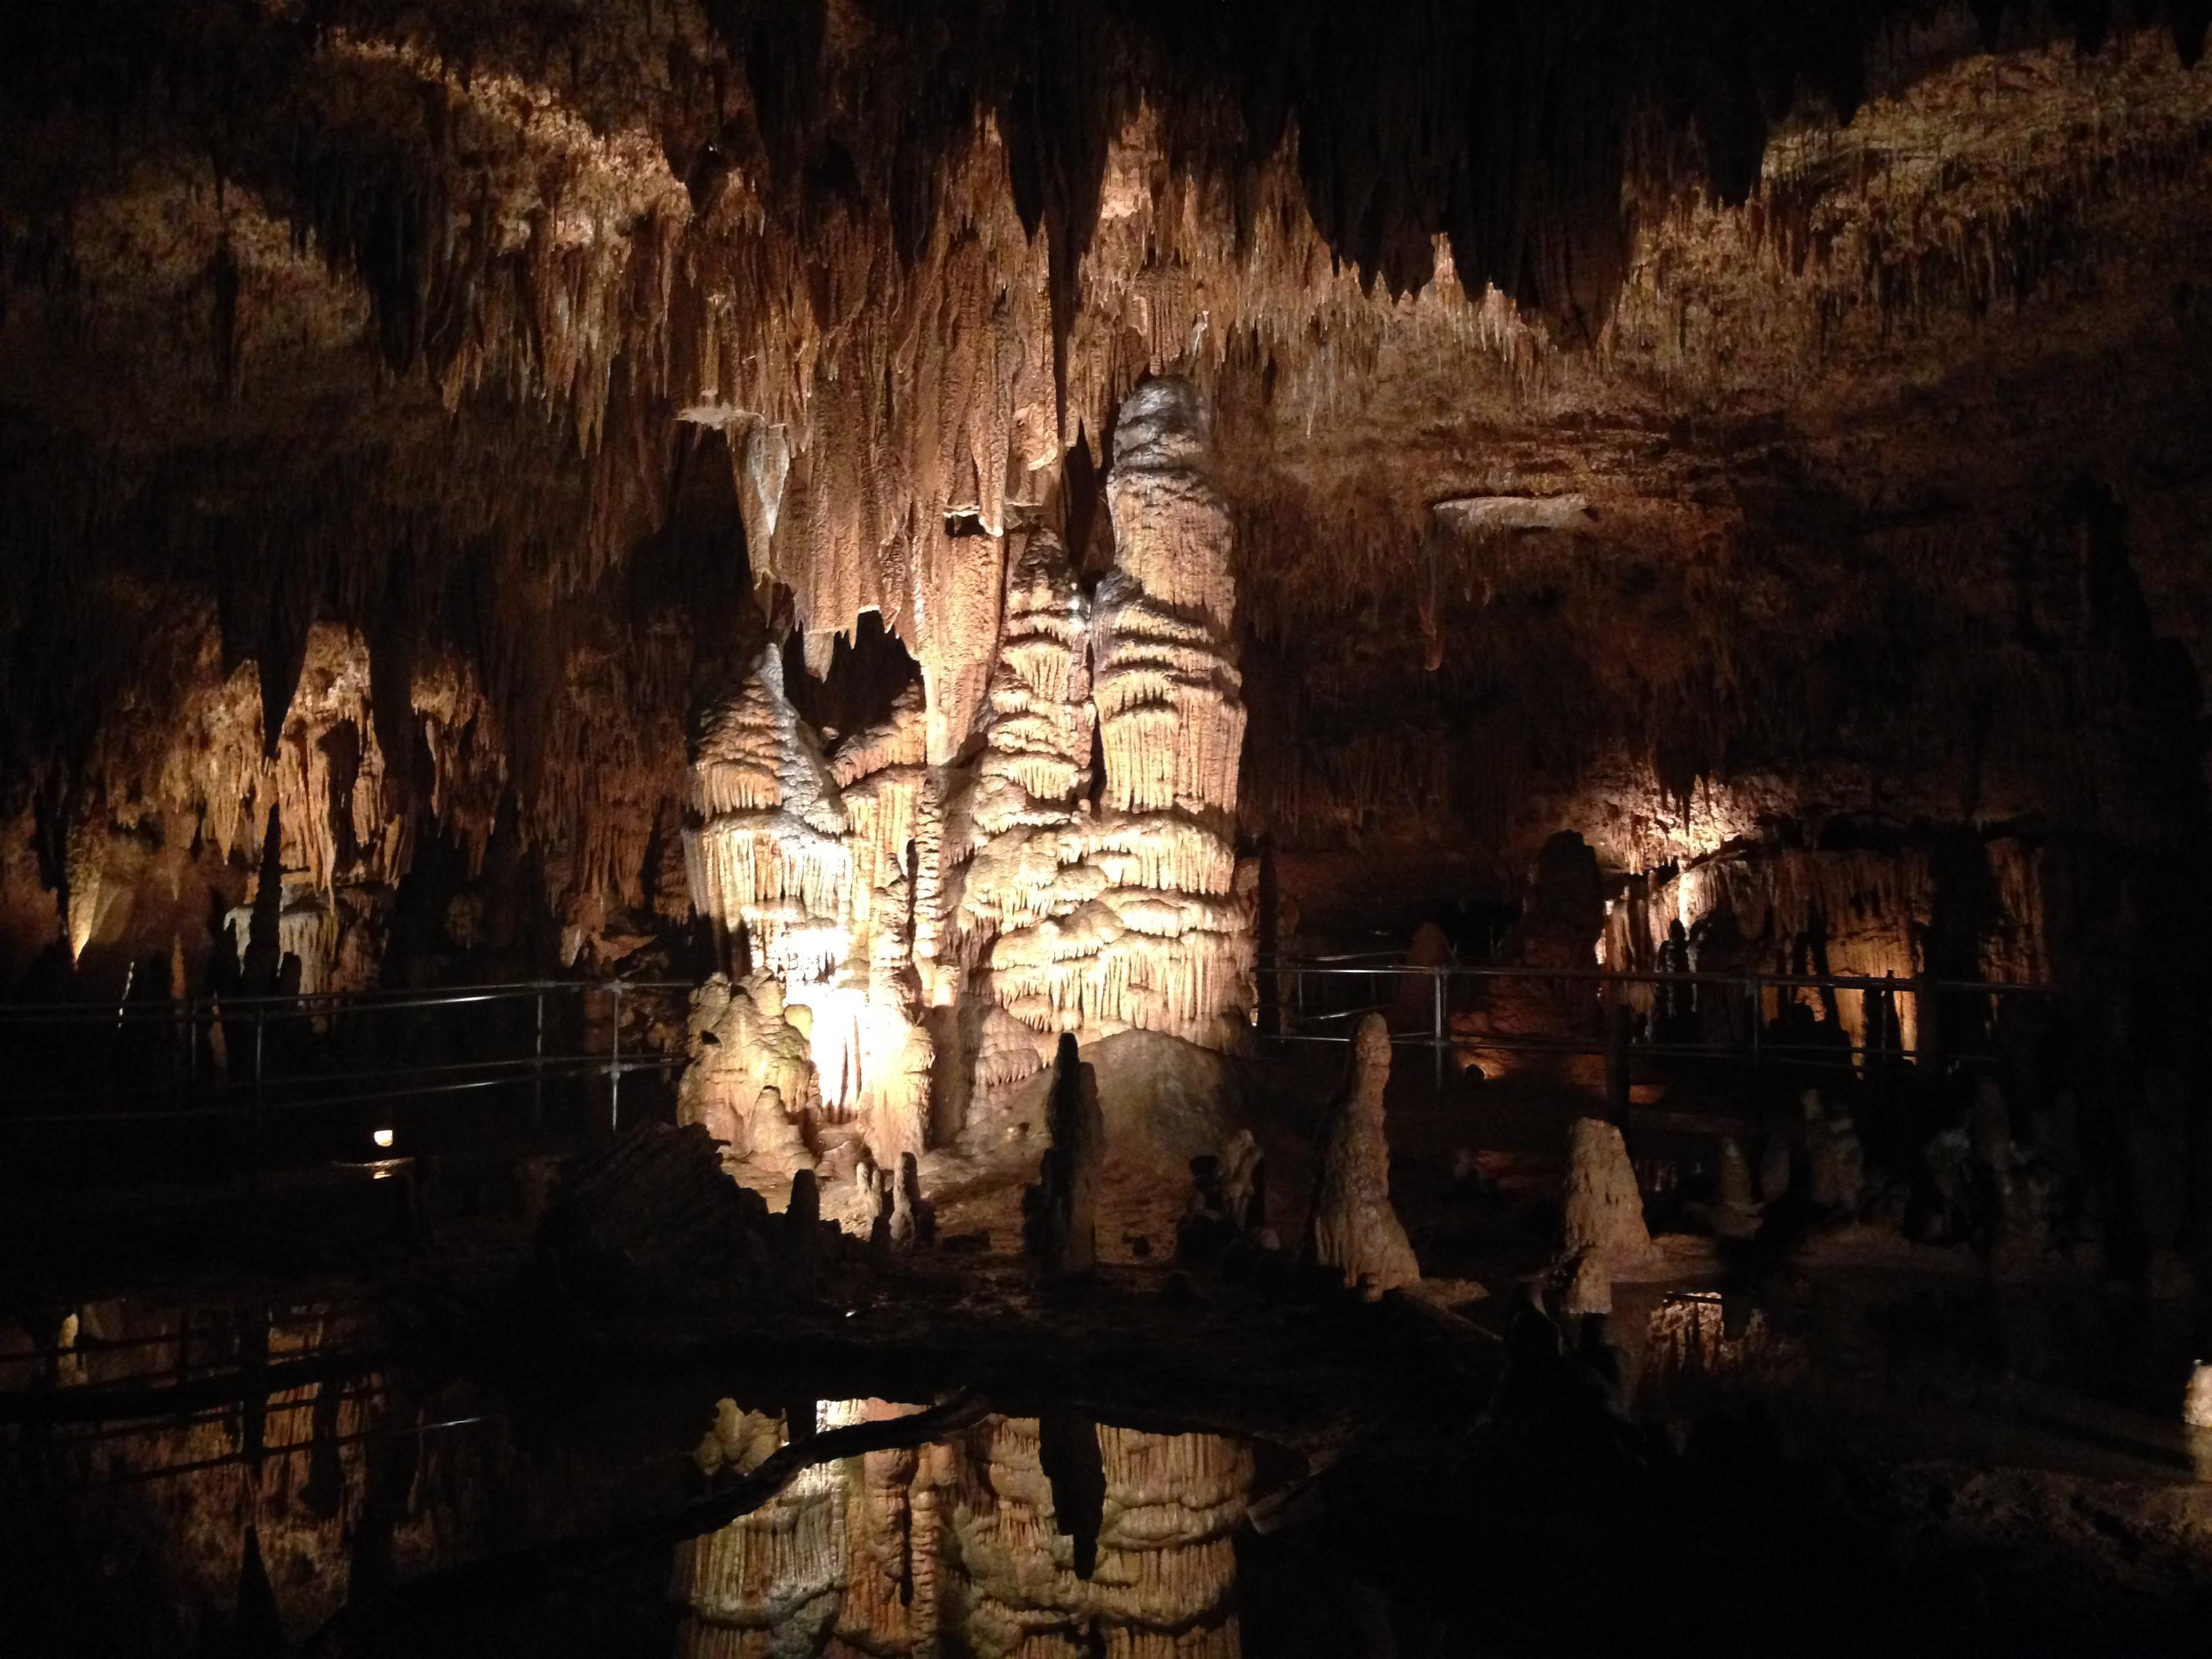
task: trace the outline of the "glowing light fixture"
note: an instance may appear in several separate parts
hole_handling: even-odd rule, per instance
[[[372,1139],[378,1148],[389,1149],[394,1145],[394,1131],[389,1127],[380,1127],[373,1132]]]

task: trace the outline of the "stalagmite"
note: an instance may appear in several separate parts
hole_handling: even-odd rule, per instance
[[[1060,1038],[1048,1109],[1051,1143],[1041,1159],[1038,1182],[1024,1195],[1027,1243],[1048,1279],[1086,1275],[1095,1268],[1097,1186],[1104,1153],[1104,1127],[1092,1067],[1080,1060],[1075,1037],[1065,1033]]]
[[[1063,1018],[1065,999],[1054,995],[1057,957],[1042,939],[1060,938],[1064,923],[1098,895],[1103,878],[1083,861],[1094,716],[1089,696],[1087,606],[1072,565],[1055,538],[1036,532],[1010,573],[1000,658],[989,686],[983,750],[959,807],[968,841],[953,906],[956,925],[970,956],[988,952],[993,997],[1035,1030],[1048,1031],[1082,1022]],[[1012,1053],[1018,1070],[1018,1046],[1002,1037],[991,1046]]]
[[[893,1190],[893,1204],[890,1226],[890,1242],[897,1247],[928,1247],[935,1242],[935,1207],[921,1194],[918,1158],[910,1151],[902,1155]]]
[[[748,934],[756,958],[751,994],[779,998],[804,1022],[820,1113],[831,1125],[857,1119],[876,1158],[887,1163],[926,1144],[933,1050],[916,1018],[921,1005],[909,918],[908,848],[917,838],[929,789],[921,700],[911,691],[902,695],[884,722],[852,735],[829,760],[784,693],[782,656],[772,644],[763,651],[738,695],[708,713],[694,753],[692,823],[684,835],[693,894],[701,908]]]
[[[1732,1137],[1723,1138],[1718,1149],[1715,1200],[1709,1217],[1713,1233],[1723,1238],[1743,1239],[1755,1236],[1762,1222],[1761,1208],[1754,1193],[1752,1173],[1740,1144]]]
[[[1857,1209],[1866,1185],[1863,1149],[1849,1112],[1840,1107],[1827,1109],[1818,1090],[1808,1089],[1802,1098],[1810,1198],[1816,1212],[1849,1215]]]
[[[1373,1297],[1420,1279],[1419,1267],[1390,1201],[1384,1098],[1392,1058],[1388,1029],[1380,1014],[1369,1013],[1362,1020],[1354,1036],[1348,1078],[1328,1112],[1323,1133],[1318,1181],[1309,1225],[1308,1252],[1316,1261],[1339,1273],[1346,1286]]]
[[[1187,382],[1159,380],[1143,386],[1124,408],[1108,493],[1119,550],[1095,612],[1067,555],[1048,531],[1030,530],[990,605],[950,599],[953,613],[996,638],[988,678],[976,683],[982,738],[972,763],[956,763],[939,718],[959,704],[924,655],[922,687],[904,692],[884,720],[839,743],[827,758],[785,692],[781,652],[767,646],[735,695],[706,712],[694,748],[686,868],[695,903],[748,938],[758,967],[805,1016],[824,1124],[856,1121],[878,1164],[923,1149],[930,1130],[936,1054],[929,1011],[978,991],[990,999],[963,1089],[1011,1085],[1038,1068],[1044,1033],[1154,1029],[1219,1048],[1248,1040],[1255,884],[1240,877],[1232,842],[1243,713],[1231,636],[1235,608],[1228,508],[1210,477],[1205,412]],[[1103,742],[1105,776],[1092,777],[1094,744]]]
[[[1640,1192],[1619,1127],[1598,1119],[1580,1118],[1570,1130],[1563,1207],[1565,1214],[1564,1248],[1566,1255],[1595,1254],[1614,1267],[1632,1262],[1651,1248]]]

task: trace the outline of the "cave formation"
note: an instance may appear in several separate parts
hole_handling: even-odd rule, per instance
[[[532,1190],[607,1121],[684,1132],[765,1206],[692,1196],[775,1261],[795,1182],[819,1197],[824,1283],[916,1273],[918,1215],[990,1265],[1018,1259],[1024,1185],[1054,1198],[1055,1054],[1072,1037],[1103,1115],[1096,1283],[1040,1295],[1047,1320],[1169,1261],[1187,1200],[1221,1272],[1275,1289],[1313,1254],[1370,1302],[1464,1337],[1472,1302],[1421,1287],[1542,1275],[1468,1259],[1440,1204],[1517,1204],[1537,1121],[1546,1319],[1611,1318],[1676,1269],[1733,1276],[1724,1331],[1689,1303],[1653,1312],[1646,1378],[1763,1358],[1795,1338],[1734,1299],[1771,1265],[1668,1254],[1675,1227],[1745,1250],[1790,1231],[2107,1280],[2186,1313],[2158,1364],[2211,1344],[2192,1297],[2212,1267],[2212,805],[2202,680],[2212,660],[2212,82],[2204,0],[1526,0],[1009,5],[999,1],[89,0],[0,18],[0,1012],[188,1007],[190,1087],[243,1120],[249,998],[312,999],[277,1060],[331,1079],[479,1052],[451,1035],[384,1048],[343,999],[510,984],[601,988],[555,1017],[554,1045],[646,1057],[612,1103],[578,1069],[513,1179]],[[686,1651],[754,1651],[731,1632],[807,1623],[872,1651],[1017,1650],[1024,1619],[1066,1637],[1238,1651],[1226,1547],[1256,1475],[1243,1440],[1167,1436],[1024,1397],[969,1437],[816,1471],[685,1559]],[[1189,1571],[1130,1613],[1039,1522],[1067,1459],[1105,1459],[1099,1572],[1182,1571],[1182,1534],[1146,1531],[1148,1457],[1194,1460]],[[150,1133],[68,1153],[43,1125],[14,1191],[166,1179],[210,1154]],[[1787,1069],[1711,1090],[1645,1052],[1840,1052],[1840,1085]],[[1207,1194],[1230,1146],[1297,1201],[1273,1224]],[[46,1267],[1,1317],[40,1331],[94,1291]],[[1388,953],[1326,1023],[1296,965]],[[1881,1049],[1911,1054],[1926,1115],[1899,1127]],[[1575,1200],[1598,1187],[1619,1216],[1620,1249],[1582,1238]],[[1685,969],[1759,983],[1748,1003],[1664,983]],[[838,1383],[822,1425],[899,1413]],[[1371,1007],[1380,1052],[1345,1074],[1352,1018]],[[70,1079],[74,1060],[23,1046],[16,1076]],[[1601,1180],[1564,1155],[1613,1118]],[[1488,1297],[1504,1351],[1531,1297]],[[100,1087],[155,1061],[117,1038]],[[1516,973],[1435,988],[1453,963]],[[1359,1169],[1320,1178],[1338,1130]],[[2034,988],[1990,1001],[1938,982]]]

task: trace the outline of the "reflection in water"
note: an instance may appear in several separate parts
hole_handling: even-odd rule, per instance
[[[374,1357],[378,1334],[358,1311],[316,1304],[284,1310],[161,1308],[109,1301],[73,1312],[48,1356],[26,1333],[0,1347],[0,1389],[16,1406],[50,1401],[56,1421],[41,1424],[42,1406],[27,1407],[0,1442],[0,1547],[9,1553],[0,1589],[0,1649],[22,1619],[51,1650],[122,1653],[184,1651],[253,1624],[271,1641],[303,1635],[334,1615],[351,1595],[442,1565],[472,1533],[482,1480],[463,1440],[481,1419],[452,1391],[434,1401]],[[83,1603],[89,1586],[101,1587],[92,1604],[68,1616],[66,1648],[46,1639],[33,1598]]]
[[[985,1418],[940,1441],[809,1467],[765,1506],[719,1532],[557,1579],[563,1599],[482,1601],[463,1630],[443,1601],[417,1616],[405,1592],[475,1563],[582,1544],[617,1536],[643,1516],[679,1515],[702,1496],[699,1473],[663,1435],[665,1395],[637,1395],[649,1424],[634,1441],[589,1428],[518,1438],[505,1396],[465,1377],[392,1363],[371,1319],[339,1309],[184,1310],[111,1305],[86,1310],[64,1342],[0,1344],[0,1650],[63,1653],[275,1652],[351,1610],[344,1653],[421,1656],[426,1629],[441,1653],[667,1654],[708,1659],[775,1655],[1237,1656],[1236,1543],[1253,1483],[1252,1452],[1218,1436],[1143,1433],[1076,1418]],[[693,1461],[707,1470],[752,1471],[785,1443],[784,1422],[724,1403]],[[805,1407],[817,1431],[911,1416],[921,1408],[866,1400]]]
[[[1045,1432],[1036,1419],[992,1417],[946,1443],[866,1455],[810,1469],[769,1505],[678,1551],[675,1590],[689,1611],[678,1650],[684,1659],[762,1659],[776,1655],[926,1655],[948,1651],[1049,1659],[1097,1654],[1226,1659],[1239,1653],[1232,1535],[1243,1516],[1254,1468],[1249,1449],[1216,1435],[1161,1435],[1099,1425],[1095,1432],[1103,1480],[1094,1570],[1086,1580],[1077,1572],[1079,1522],[1062,1519],[1043,1452]],[[746,1468],[762,1454],[762,1419],[730,1412],[720,1421],[734,1462]],[[825,1405],[817,1412],[820,1429],[910,1410],[871,1401]]]

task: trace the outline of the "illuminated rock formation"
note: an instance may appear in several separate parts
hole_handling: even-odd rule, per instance
[[[1204,1266],[1226,1248],[1239,1240],[1266,1241],[1272,1249],[1274,1234],[1266,1225],[1265,1161],[1251,1130],[1240,1128],[1216,1155],[1202,1155],[1191,1160],[1194,1189],[1176,1226],[1176,1259]]]
[[[736,696],[709,709],[694,749],[692,823],[684,832],[692,893],[704,911],[744,936],[756,963],[755,994],[770,979],[804,1025],[824,1122],[856,1121],[878,1159],[890,1162],[926,1142],[933,1048],[917,1020],[921,994],[912,966],[912,908],[908,855],[927,785],[922,702],[902,696],[884,723],[854,735],[830,761],[784,693],[781,653],[768,646]]]
[[[1389,1150],[1384,1119],[1384,1097],[1392,1055],[1387,1026],[1379,1013],[1364,1016],[1354,1035],[1346,1082],[1330,1107],[1323,1132],[1317,1184],[1309,1223],[1307,1250],[1313,1260],[1340,1274],[1346,1286],[1371,1296],[1419,1281],[1420,1268],[1389,1199]]]
[[[1075,799],[1087,782],[1088,720],[1063,710],[1074,696],[1073,668],[1060,696],[1063,628],[1047,624],[1062,585],[1042,563],[1027,571],[1023,605],[1007,611],[1030,629],[1001,767],[1018,778],[1023,803],[994,788],[978,828],[1024,830],[990,853],[982,892],[994,896],[1011,887],[1050,896],[1046,907],[997,905],[1000,927],[988,959],[995,994],[1030,1024],[1102,1035],[1132,1027],[1166,1031],[1217,1047],[1231,1046],[1251,1006],[1252,919],[1237,889],[1233,833],[1244,714],[1230,635],[1235,611],[1230,514],[1209,473],[1210,441],[1202,405],[1187,381],[1162,378],[1139,387],[1121,410],[1107,494],[1115,532],[1116,565],[1101,581],[1091,615],[1091,685],[1103,772],[1095,812]]]
[[[1560,1313],[1564,1319],[1580,1319],[1593,1316],[1610,1315],[1613,1310],[1612,1273],[1603,1252],[1587,1251],[1575,1258],[1560,1297]]]
[[[784,694],[782,655],[774,646],[763,649],[736,698],[711,710],[700,732],[693,760],[692,805],[698,823],[685,834],[690,878],[695,898],[710,915],[748,933],[755,965],[787,982],[809,985],[823,981],[847,954],[854,871],[842,803],[815,739]]]
[[[1580,0],[1570,30],[1371,29],[1305,16],[1256,33],[1232,9],[848,6],[587,8],[360,8],[301,37],[286,9],[180,3],[134,74],[104,73],[99,19],[61,9],[22,42],[0,118],[41,160],[0,202],[20,253],[0,273],[0,516],[19,588],[0,634],[0,970],[106,995],[162,970],[194,992],[228,978],[217,919],[246,903],[271,807],[298,984],[453,981],[674,961],[692,907],[737,933],[813,1023],[825,1125],[895,1148],[914,1140],[921,1026],[945,1079],[970,1066],[973,1005],[1000,1006],[1045,1039],[1141,1027],[1230,1048],[1252,997],[1239,844],[1279,854],[1275,914],[1334,920],[1374,898],[1498,903],[1549,836],[1581,835],[1608,889],[1644,883],[1603,941],[1620,967],[1679,917],[1729,974],[1825,951],[1829,969],[2171,984],[2172,1024],[2205,1000],[2201,968],[2166,972],[2145,883],[2202,887],[2204,479],[2170,459],[2199,442],[2196,292],[2211,101],[2195,3],[2064,40],[2043,7],[1953,8],[1890,52],[1885,3],[1819,29],[1765,7],[1717,74],[1701,32]],[[893,718],[821,711],[864,626],[909,653],[916,684]],[[472,884],[489,902],[471,945],[387,931]],[[1964,882],[1907,842],[1926,823],[1989,851]],[[1591,965],[1579,923],[1529,960]],[[1849,991],[1822,1018],[1854,1037],[1873,1024]],[[704,705],[699,777],[685,775],[686,722]],[[135,103],[155,83],[179,100],[151,123]],[[1555,116],[1495,143],[1513,108]]]
[[[1224,1659],[1238,1651],[1237,1624],[1228,1604],[1236,1574],[1231,1533],[1242,1517],[1250,1468],[1248,1452],[1215,1436],[1157,1436],[1102,1425],[1097,1431],[1104,1482],[1096,1569],[1087,1580],[1075,1574],[1074,1543],[1055,1515],[1042,1463],[1040,1425],[1030,1420],[996,1419],[977,1433],[977,1454],[963,1470],[955,1498],[964,1512],[957,1522],[969,1586],[961,1639],[976,1654],[1074,1653],[1085,1626],[1107,1632],[1109,1651],[1154,1656],[1189,1654]]]
[[[1043,1069],[1047,1062],[1042,1050],[1045,1042],[1042,1035],[994,1004],[981,1013],[973,1076],[977,1087],[998,1087],[1016,1084]]]
[[[1208,475],[1206,422],[1191,386],[1164,379],[1141,388],[1124,410],[1108,494],[1120,550],[1095,612],[1064,550],[1047,530],[1029,532],[998,603],[962,611],[993,635],[992,670],[961,718],[981,722],[973,761],[949,765],[941,687],[928,668],[881,723],[842,739],[827,757],[784,691],[782,653],[767,646],[737,693],[708,709],[693,748],[692,817],[685,838],[694,902],[743,938],[805,1018],[825,1124],[855,1121],[878,1164],[923,1149],[931,1128],[938,1041],[957,1037],[962,1086],[990,1091],[1035,1073],[1045,1043],[1062,1030],[1095,1036],[1138,1026],[1225,1048],[1249,1029],[1252,890],[1240,880],[1232,843],[1243,714],[1230,637],[1235,611],[1227,506]],[[956,1010],[971,994],[988,1006],[964,1022]],[[1104,742],[1104,773],[1093,777],[1093,747]]]
[[[781,985],[765,973],[738,984],[715,975],[692,997],[689,1022],[688,1065],[678,1085],[678,1123],[702,1125],[726,1149],[726,1160],[750,1164],[763,1193],[782,1193],[797,1167],[814,1165],[800,1129],[800,1119],[819,1103],[816,1077],[805,1036],[787,1019]]]
[[[693,1659],[765,1659],[773,1653],[817,1650],[836,1619],[847,1565],[843,1485],[831,1468],[807,1470],[781,1494],[729,1526],[678,1551],[672,1593],[690,1612],[683,1650]]]
[[[1064,923],[1092,901],[1104,884],[1100,872],[1083,861],[1094,720],[1090,697],[1088,603],[1056,538],[1035,534],[1010,575],[1000,659],[990,684],[983,752],[963,805],[970,848],[957,879],[957,923],[971,954],[988,957],[994,999],[1036,1031],[1050,1034],[1065,1024],[1046,984],[1023,969],[1034,966],[1049,972]],[[1020,1045],[986,1026],[994,1081],[1015,1081],[1022,1073]]]

